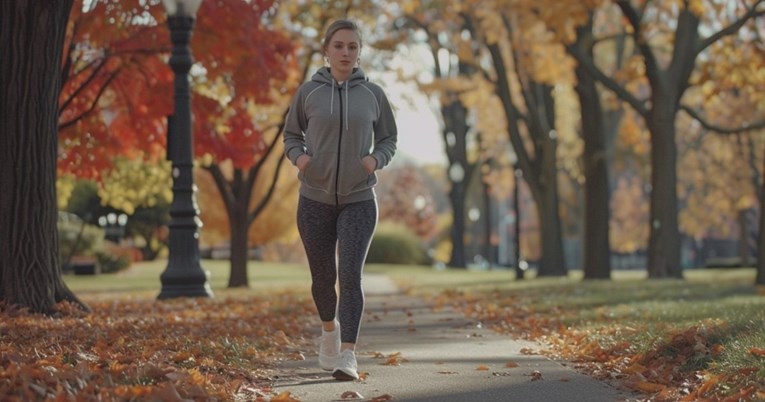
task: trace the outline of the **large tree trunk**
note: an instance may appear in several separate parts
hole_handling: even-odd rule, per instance
[[[34,312],[50,314],[56,311],[56,303],[66,300],[73,301],[87,311],[86,306],[77,300],[62,280],[58,249],[56,182],[58,99],[61,83],[61,56],[67,22],[73,0],[0,1],[0,53],[5,60],[0,65],[0,127],[4,128],[0,136],[0,189],[0,255],[0,299],[7,304],[28,308]]]
[[[676,187],[677,183],[677,147],[675,141],[675,128],[676,106],[667,101],[677,98],[656,92],[652,99],[655,103],[648,122],[651,133],[651,178],[650,213],[650,227],[648,249],[648,278],[683,278],[680,253],[680,236],[678,222],[678,211]]]
[[[584,143],[583,161],[585,178],[585,188],[584,201],[585,205],[584,228],[584,250],[583,261],[584,279],[609,279],[611,271],[610,258],[609,231],[610,210],[609,205],[609,181],[606,137],[602,107],[596,85],[596,81],[580,63],[575,70],[578,82],[575,88],[580,102],[582,122],[582,136]],[[583,53],[593,59],[592,22],[577,29],[577,43],[573,46],[578,46]]]

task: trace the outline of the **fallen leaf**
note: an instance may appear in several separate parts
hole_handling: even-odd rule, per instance
[[[507,368],[512,368],[519,367],[519,364],[515,362],[511,361],[510,361],[505,364],[506,369]]]
[[[406,359],[402,357],[400,352],[396,352],[388,356],[386,360],[383,364],[384,365],[398,366],[399,365],[403,362],[404,362],[408,361]]]
[[[364,399],[364,397],[359,393],[355,391],[345,391],[340,395],[341,400],[360,399]]]
[[[542,380],[542,375],[540,371],[536,370],[531,373],[531,381],[535,381]]]
[[[300,402],[299,399],[294,398],[291,393],[290,391],[284,391],[276,396],[269,401],[272,402]]]
[[[520,351],[521,354],[526,355],[533,355],[537,353],[533,350],[529,348],[521,348]]]
[[[750,348],[748,351],[750,354],[759,357],[765,357],[765,348]]]
[[[483,365],[479,365],[476,369],[476,371],[488,371],[490,368],[488,366],[481,364]]]
[[[664,385],[647,381],[640,380],[636,380],[629,383],[628,385],[632,388],[642,392],[649,393],[654,393],[662,391],[665,387]]]
[[[370,399],[370,402],[383,402],[390,401],[394,399],[391,395],[387,394],[385,394],[383,395],[377,396]]]
[[[443,371],[438,371],[438,374],[459,374],[459,373],[454,371],[442,370]]]

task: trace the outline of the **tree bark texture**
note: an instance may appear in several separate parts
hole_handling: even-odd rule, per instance
[[[606,134],[602,107],[595,80],[582,65],[578,64],[575,71],[577,79],[576,91],[580,102],[582,121],[582,136],[584,143],[583,161],[585,178],[584,195],[585,213],[583,225],[584,229],[584,243],[583,263],[584,279],[609,279],[611,274],[609,232],[610,209],[609,204],[609,183]],[[578,46],[582,52],[593,58],[592,23],[577,28],[577,43],[573,46]]]
[[[20,306],[34,312],[54,314],[56,303],[65,300],[73,301],[87,309],[69,290],[62,279],[60,266],[57,225],[56,174],[57,150],[58,100],[61,84],[61,57],[67,23],[73,0],[0,1],[0,53],[4,59],[0,66],[0,144],[0,246],[0,297],[6,304]]]

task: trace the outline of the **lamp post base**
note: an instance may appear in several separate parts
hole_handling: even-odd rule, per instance
[[[170,268],[164,273],[160,277],[162,285],[162,290],[156,299],[168,299],[182,297],[213,297],[213,293],[209,283],[209,271],[203,271],[200,266],[193,270],[196,275],[189,276],[188,273],[180,272],[181,275],[174,275]]]

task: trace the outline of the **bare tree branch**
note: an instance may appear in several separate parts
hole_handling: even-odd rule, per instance
[[[723,37],[734,34],[749,20],[763,15],[765,14],[765,10],[757,11],[758,5],[762,4],[765,0],[757,0],[748,11],[737,20],[713,34],[701,42],[696,52],[698,54],[711,45]]]
[[[714,131],[721,134],[737,134],[749,131],[762,129],[765,128],[765,121],[761,121],[756,123],[734,128],[730,127],[722,127],[708,122],[695,110],[685,105],[681,105],[680,108],[707,130]]]
[[[99,90],[99,91],[89,107],[81,113],[66,121],[58,125],[59,130],[67,128],[71,126],[92,112],[95,108],[99,100],[110,84],[118,75],[121,69],[119,68],[112,72],[103,86]]]
[[[616,94],[621,99],[626,102],[643,117],[647,117],[649,112],[644,102],[636,97],[628,91],[620,84],[604,73],[596,66],[592,60],[585,55],[577,48],[573,46],[567,46],[568,52],[591,74],[606,87]]]

